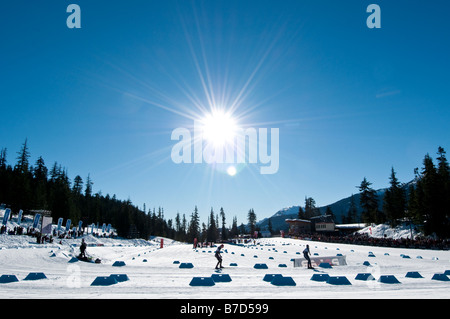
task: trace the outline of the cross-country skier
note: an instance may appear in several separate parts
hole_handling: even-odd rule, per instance
[[[85,253],[87,245],[86,244],[83,238],[82,241],[82,242],[80,246],[80,258],[86,258],[86,253]]]
[[[219,269],[219,265],[220,267],[221,268],[225,268],[222,266],[222,262],[221,249],[225,246],[222,244],[216,249],[215,254],[216,259],[217,257],[218,263],[216,265],[215,269]]]
[[[310,258],[309,259],[310,252],[309,245],[306,245],[306,247],[303,252],[304,257],[308,262],[308,269],[313,269]]]

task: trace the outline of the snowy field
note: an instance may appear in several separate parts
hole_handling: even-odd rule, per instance
[[[317,299],[325,298],[366,299],[416,299],[446,299],[450,297],[450,281],[432,280],[433,274],[450,271],[450,251],[443,251],[390,248],[349,245],[278,238],[260,239],[256,245],[225,245],[222,255],[224,268],[221,273],[230,275],[231,282],[216,282],[214,286],[189,286],[193,277],[210,277],[215,271],[214,248],[200,248],[194,251],[191,245],[176,242],[169,239],[164,239],[164,248],[160,248],[159,238],[153,241],[113,239],[100,239],[90,236],[84,238],[90,246],[86,249],[89,255],[102,260],[100,264],[77,261],[73,262],[73,257],[79,254],[80,239],[63,240],[62,244],[35,244],[35,238],[27,236],[0,235],[0,275],[15,275],[19,281],[0,284],[0,299],[37,298],[79,299],[90,298],[127,299],[131,298],[164,299]],[[293,266],[292,258],[300,258],[305,244],[309,244],[313,257],[332,256],[339,254],[346,256],[347,266],[334,266],[330,269],[318,267],[314,270]],[[324,273],[333,276],[345,276],[352,285],[337,285],[310,280],[313,275]],[[108,276],[112,274],[126,274],[128,280],[107,286],[92,286],[93,281],[100,276]],[[277,274],[292,277],[296,286],[277,286],[263,280],[266,274]],[[383,275],[394,275],[400,283],[394,284],[382,283],[377,280]],[[38,280],[24,280],[31,272],[43,272],[47,278]],[[364,281],[354,279],[360,273],[371,273],[376,280]],[[423,278],[406,278],[406,273],[417,270]],[[179,268],[180,264],[173,262],[190,263],[195,267],[189,269]],[[253,269],[256,263],[265,263],[269,269]],[[126,266],[112,266],[117,261],[123,261]],[[371,266],[363,265],[366,260]],[[376,257],[369,257],[370,251]],[[238,266],[229,266],[232,262]],[[283,263],[287,267],[278,267]]]

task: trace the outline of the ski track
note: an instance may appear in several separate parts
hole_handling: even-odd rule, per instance
[[[222,252],[224,268],[221,273],[230,275],[233,281],[209,287],[191,287],[189,284],[193,277],[208,277],[215,273],[214,247],[193,249],[191,245],[165,240],[168,244],[161,249],[158,241],[107,240],[86,236],[88,255],[102,260],[101,264],[81,262],[68,263],[70,259],[79,253],[81,239],[66,240],[61,244],[36,245],[30,237],[1,235],[0,243],[0,274],[16,275],[20,282],[0,284],[0,298],[107,298],[111,299],[144,298],[152,299],[167,298],[175,299],[198,298],[255,299],[356,298],[360,299],[397,298],[450,298],[450,282],[431,280],[433,275],[450,269],[450,252],[443,251],[363,246],[274,238],[257,240],[258,245],[239,246],[226,244]],[[305,244],[309,244],[312,254],[316,253],[320,256],[333,256],[340,253],[347,257],[347,266],[334,266],[331,270],[317,267],[314,271],[303,268],[294,268],[291,258],[301,258]],[[337,286],[310,280],[313,273],[326,273],[332,276],[346,276],[352,286]],[[109,286],[89,286],[97,276],[108,276],[112,274],[127,274],[130,280]],[[294,278],[297,286],[279,287],[263,281],[265,274],[280,274]],[[380,275],[394,275],[402,284],[386,284],[375,281],[360,281],[354,279],[357,273],[372,273],[377,280]],[[33,281],[22,280],[31,272],[43,272],[48,279]],[[190,262],[195,266],[191,269],[181,269],[173,261]],[[417,279],[404,277],[408,271],[417,271],[425,278]],[[255,263],[266,263],[269,269],[253,269]],[[125,261],[126,267],[112,267],[114,261]],[[228,266],[231,262],[238,263],[237,267]],[[402,258],[400,254],[409,255],[410,259]],[[279,268],[278,264],[286,264],[287,268]],[[362,265],[364,261],[369,261],[371,266]],[[373,252],[376,257],[368,257],[369,252]],[[103,246],[92,247],[95,243]]]

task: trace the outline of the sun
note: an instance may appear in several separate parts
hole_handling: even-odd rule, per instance
[[[202,126],[203,137],[205,141],[212,144],[215,148],[221,147],[225,147],[233,142],[236,135],[237,127],[236,121],[230,114],[225,112],[221,110],[216,110],[207,115],[201,120]]]

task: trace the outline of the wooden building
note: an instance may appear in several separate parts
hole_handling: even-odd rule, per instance
[[[311,222],[310,220],[298,219],[285,219],[286,223],[288,223],[289,227],[288,235],[291,236],[298,236],[302,234],[310,234],[311,232]]]

